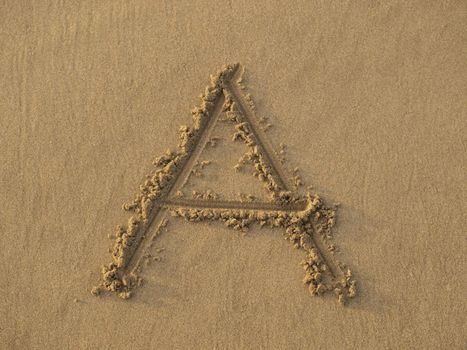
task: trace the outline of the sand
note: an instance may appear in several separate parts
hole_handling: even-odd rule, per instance
[[[4,204],[0,210],[1,250],[0,349],[94,349],[98,348],[217,349],[350,349],[461,349],[466,347],[466,192],[465,181],[467,118],[465,114],[467,37],[467,7],[465,2],[357,2],[210,3],[203,1],[173,5],[163,2],[5,2],[0,5],[0,58],[1,196]],[[214,113],[219,120],[209,124]]]

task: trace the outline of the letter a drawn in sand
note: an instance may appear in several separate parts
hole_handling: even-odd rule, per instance
[[[343,305],[347,299],[355,296],[356,284],[349,269],[334,258],[335,245],[330,243],[331,229],[334,223],[336,209],[327,207],[318,195],[308,193],[300,194],[296,187],[290,184],[280,160],[267,139],[260,119],[256,116],[254,104],[242,84],[242,74],[239,63],[225,66],[215,75],[211,77],[211,82],[202,95],[200,106],[192,110],[193,126],[182,126],[179,131],[180,140],[176,151],[168,151],[154,162],[155,170],[149,174],[133,202],[124,205],[124,209],[133,213],[126,226],[117,226],[112,254],[112,262],[102,267],[101,283],[91,291],[96,295],[105,290],[114,292],[123,299],[130,297],[133,290],[139,283],[138,271],[144,255],[170,217],[178,217],[194,223],[207,220],[220,221],[232,229],[243,230],[254,224],[262,226],[283,228],[284,237],[306,254],[302,263],[305,273],[303,281],[313,296],[332,292]],[[211,141],[211,133],[222,114],[226,115],[225,121],[232,124],[233,140],[243,142],[248,150],[242,161],[254,166],[254,175],[262,184],[268,195],[268,201],[249,201],[219,200],[208,193],[194,198],[183,198],[180,193],[199,161],[200,154]]]

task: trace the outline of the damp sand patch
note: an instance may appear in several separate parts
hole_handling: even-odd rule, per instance
[[[332,241],[332,230],[336,217],[336,207],[328,207],[318,195],[307,192],[301,194],[297,187],[303,186],[296,167],[289,177],[283,167],[285,146],[281,143],[280,151],[276,153],[266,137],[266,132],[272,126],[265,119],[256,117],[256,107],[243,82],[243,71],[239,64],[225,65],[219,72],[211,77],[211,82],[201,96],[200,105],[192,110],[192,126],[181,126],[179,130],[179,142],[175,150],[170,150],[153,161],[154,169],[146,177],[133,201],[123,205],[123,209],[131,213],[126,225],[117,225],[115,232],[115,239],[111,252],[112,261],[102,267],[100,284],[92,289],[93,295],[99,295],[103,292],[112,292],[126,300],[142,282],[139,272],[143,261],[148,258],[148,250],[157,239],[170,218],[181,218],[193,223],[210,220],[219,222],[232,229],[245,231],[252,225],[283,229],[283,237],[304,253],[302,264],[304,271],[303,281],[312,295],[334,293],[341,304],[356,295],[356,283],[350,270],[334,256],[336,248]],[[223,201],[214,193],[192,193],[191,197],[185,197],[182,190],[192,176],[199,176],[205,167],[210,165],[210,160],[200,160],[200,155],[205,147],[216,147],[217,141],[212,132],[221,115],[225,116],[223,121],[232,125],[232,142],[242,142],[247,149],[234,170],[239,170],[246,164],[250,164],[254,170],[253,175],[267,194],[267,201],[254,201],[250,194],[241,194],[239,201]]]

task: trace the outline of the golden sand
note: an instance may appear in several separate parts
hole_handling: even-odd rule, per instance
[[[0,349],[395,349],[466,349],[466,193],[467,2],[462,0],[430,1],[216,1],[104,0],[98,1],[0,0],[0,296]],[[242,62],[231,81],[235,97],[223,88],[208,92],[218,104],[198,99],[212,73],[228,62]],[[352,277],[339,260],[350,264]],[[189,110],[196,104],[197,122]],[[343,308],[334,299],[349,302]],[[203,109],[212,113],[204,118]]]

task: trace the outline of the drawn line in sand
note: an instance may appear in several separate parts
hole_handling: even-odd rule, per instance
[[[183,199],[168,200],[161,201],[160,206],[173,209],[180,207],[183,207],[195,209],[201,209],[206,208],[226,210],[237,209],[264,211],[297,211],[304,210],[306,206],[306,203],[285,203],[283,204],[271,202],[272,203],[264,202],[249,202],[227,201],[221,201],[217,200],[215,201]]]
[[[226,89],[234,102],[238,105],[239,113],[238,115],[241,121],[248,122],[251,126],[251,132],[257,144],[261,149],[260,151],[270,165],[271,166],[273,175],[281,188],[285,190],[290,190],[290,189],[285,180],[287,178],[282,171],[282,167],[276,158],[271,146],[269,144],[258,122],[253,110],[250,109],[244,101],[244,99],[238,86],[230,80],[226,82]]]
[[[93,288],[92,293],[96,295],[105,290],[114,292],[124,299],[130,297],[133,290],[141,281],[138,272],[143,258],[170,216],[183,218],[191,222],[210,221],[221,221],[227,226],[237,230],[246,230],[253,224],[274,228],[278,227],[283,229],[284,238],[306,253],[302,263],[305,273],[304,282],[313,296],[333,292],[342,304],[356,295],[356,284],[349,269],[334,258],[335,245],[331,243],[331,229],[335,221],[336,208],[327,208],[319,196],[309,193],[302,194],[291,190],[281,164],[260,125],[260,120],[256,117],[254,104],[249,95],[244,94],[245,87],[242,83],[243,72],[238,64],[224,66],[216,75],[211,76],[211,82],[202,95],[200,106],[192,109],[193,125],[180,127],[180,141],[175,151],[168,151],[154,161],[155,170],[146,176],[146,181],[140,186],[140,190],[133,202],[124,205],[124,209],[133,213],[125,227],[117,225],[112,253],[112,262],[102,267],[100,286]],[[263,185],[270,198],[268,202],[222,201],[210,197],[206,199],[181,199],[177,194],[187,182],[204,148],[212,141],[211,134],[222,113],[227,116],[226,121],[233,123],[233,141],[243,141],[248,150],[243,157],[245,162],[250,162],[255,170],[254,175]]]

